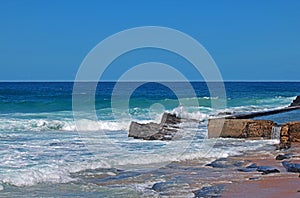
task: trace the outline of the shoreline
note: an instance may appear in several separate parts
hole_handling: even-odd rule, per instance
[[[244,159],[249,160],[254,163],[261,166],[271,166],[277,168],[281,173],[273,173],[266,175],[260,175],[259,177],[252,179],[245,179],[240,181],[236,181],[231,184],[227,184],[224,190],[221,195],[224,197],[232,198],[237,197],[280,197],[284,196],[293,197],[300,197],[300,182],[299,173],[293,173],[289,172],[285,169],[281,163],[283,161],[287,161],[295,163],[300,163],[300,155],[298,155],[300,152],[300,143],[294,143],[291,149],[280,151],[274,151],[267,155],[255,155],[245,156]],[[275,158],[280,154],[291,154],[295,155],[290,159],[282,160],[276,160]],[[249,172],[249,176],[253,177],[255,174]]]

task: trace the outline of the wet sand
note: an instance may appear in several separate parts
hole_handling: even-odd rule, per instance
[[[300,163],[300,144],[298,143],[293,144],[291,149],[283,151],[274,151],[267,155],[261,155],[253,153],[248,156],[243,157],[260,166],[269,166],[276,167],[281,173],[274,173],[266,175],[261,175],[257,177],[253,177],[253,173],[249,173],[249,177],[244,180],[236,181],[231,184],[227,185],[222,193],[222,197],[234,198],[237,197],[270,197],[274,198],[279,197],[300,197],[300,179],[298,173],[293,173],[287,172],[285,168],[281,164],[282,161],[288,161],[294,163]],[[291,154],[295,155],[290,159],[280,160],[275,160],[275,157],[280,154]]]

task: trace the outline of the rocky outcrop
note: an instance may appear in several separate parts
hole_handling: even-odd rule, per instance
[[[300,122],[291,122],[284,124],[281,126],[280,139],[279,149],[287,149],[291,147],[292,142],[300,142]]]
[[[297,96],[295,100],[294,100],[290,106],[292,107],[296,106],[300,106],[300,96]]]
[[[291,141],[289,127],[288,125],[282,125],[280,135],[280,143],[278,147],[278,149],[287,149],[291,147]]]
[[[261,137],[266,139],[270,139],[271,135],[272,127],[276,125],[277,124],[272,121],[264,120],[258,120],[238,119],[210,119],[208,125],[208,137],[211,138],[216,138],[220,137],[227,138],[254,138]]]
[[[290,122],[286,124],[283,126],[287,126],[288,128],[291,142],[300,142],[300,122]]]
[[[132,122],[130,126],[129,133],[128,137],[132,137],[137,139],[152,140],[170,140],[174,139],[179,129],[178,124],[181,123],[181,119],[176,116],[175,114],[165,113],[164,113],[162,117],[161,122],[158,124],[153,122],[145,124],[141,124],[136,122]]]

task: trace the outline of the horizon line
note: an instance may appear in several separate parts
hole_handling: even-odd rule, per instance
[[[48,83],[55,82],[67,83],[82,82],[112,82],[110,83],[117,82],[150,82],[148,81],[131,81],[129,80],[125,81],[121,81],[115,80],[117,81],[111,80],[94,81],[84,80],[77,81],[73,80],[0,80],[0,83],[25,83],[45,83],[50,82]],[[284,82],[300,82],[300,80],[233,80],[215,81],[196,80],[186,81],[172,81],[168,80],[166,81],[152,81],[155,82],[176,82],[174,83],[181,82],[203,82],[203,83],[210,82],[219,82],[217,83],[224,82],[247,82],[251,83],[260,82],[279,82],[277,83]]]

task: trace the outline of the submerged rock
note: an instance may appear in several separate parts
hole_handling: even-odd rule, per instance
[[[291,163],[286,161],[282,162],[282,164],[286,169],[289,173],[290,172],[300,173],[300,164]]]
[[[279,173],[281,172],[277,169],[271,166],[259,166],[257,169],[258,172],[262,172],[262,174]]]
[[[173,182],[158,182],[160,183],[156,183],[152,186],[152,190],[157,191],[155,192],[159,192],[166,191],[168,188],[176,186],[175,185],[175,183]]]
[[[181,123],[181,119],[176,116],[175,114],[165,113],[164,113],[160,124],[154,123],[153,122],[145,124],[141,124],[136,122],[132,122],[130,126],[129,133],[128,137],[132,137],[137,139],[152,140],[170,140],[174,139],[174,138],[177,133],[179,129],[178,124]]]
[[[254,172],[259,171],[257,172],[262,172],[262,174],[278,173],[280,173],[280,172],[277,168],[270,166],[258,166],[255,164],[251,164],[253,165],[247,166],[248,167],[238,169],[238,171],[243,172]]]
[[[214,161],[209,164],[205,165],[208,166],[215,168],[225,168],[236,167],[240,167],[246,164],[247,163],[249,163],[249,161],[231,161],[226,158],[222,158],[218,159]]]
[[[159,194],[159,197],[194,197],[194,195],[191,191],[190,189],[190,185],[188,183],[177,181],[167,181],[165,182],[160,182],[156,183],[152,186],[151,190],[153,190]]]
[[[220,184],[217,185],[213,186],[211,186],[203,187],[202,189],[194,191],[192,192],[195,194],[195,198],[209,197],[213,197],[218,198],[216,197],[221,197],[221,193],[224,189],[224,185]]]

